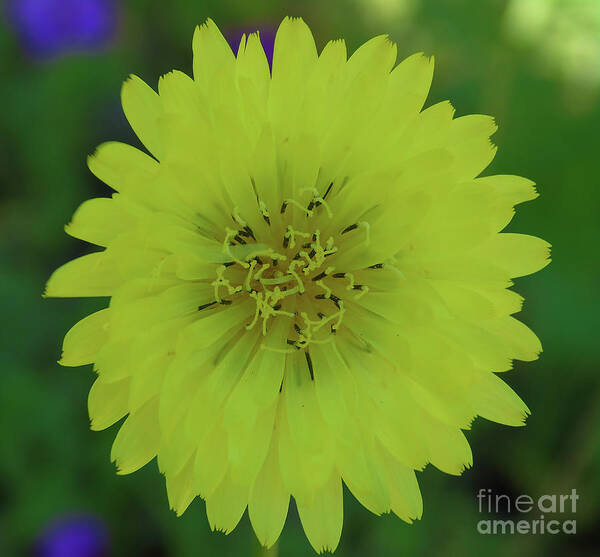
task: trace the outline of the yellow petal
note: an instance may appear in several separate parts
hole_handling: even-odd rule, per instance
[[[122,277],[115,273],[111,267],[110,260],[103,251],[79,257],[70,261],[57,269],[51,276],[46,286],[45,297],[97,297],[110,296],[123,282]]]
[[[510,278],[528,275],[540,270],[550,263],[550,244],[536,237],[522,234],[502,233],[493,236],[488,242],[478,247],[477,253],[490,259],[499,267],[510,273]]]
[[[196,27],[194,34],[192,46],[193,54],[193,71],[194,79],[202,88],[208,88],[215,74],[221,69],[225,67],[233,67],[234,60],[234,56],[229,45],[212,19],[207,19],[203,25]]]
[[[100,145],[93,154],[88,157],[88,167],[95,176],[115,190],[125,193],[137,193],[141,196],[144,192],[144,186],[157,174],[159,165],[156,161],[141,151],[129,145],[118,142],[107,142]]]
[[[404,466],[395,460],[383,449],[379,454],[380,461],[383,465],[385,475],[390,492],[391,505],[391,509],[398,517],[411,524],[415,519],[420,519],[423,511],[423,503],[419,487],[413,470]]]
[[[227,433],[219,419],[217,419],[214,425],[205,436],[198,439],[199,443],[194,466],[195,485],[198,492],[202,497],[206,499],[212,495],[223,480],[228,470],[228,444]]]
[[[176,476],[167,475],[166,480],[167,493],[170,507],[176,512],[177,516],[181,516],[196,496],[194,485],[193,468],[194,459],[190,458],[189,462],[186,465]]]
[[[515,392],[503,381],[493,373],[482,373],[477,381],[472,384],[471,391],[471,396],[477,413],[483,417],[490,420],[507,425],[516,426],[522,426],[530,412],[527,406]]]
[[[283,528],[288,511],[290,495],[283,483],[279,466],[278,447],[278,439],[274,434],[267,457],[251,489],[248,507],[249,516],[257,536],[262,545],[270,547],[276,542]]]
[[[91,421],[91,429],[98,431],[109,427],[119,420],[128,413],[128,401],[130,380],[126,379],[116,382],[105,383],[101,378],[98,378],[91,387],[88,398],[88,410]]]
[[[133,75],[122,85],[121,99],[125,115],[134,132],[145,146],[157,159],[161,159],[163,147],[158,125],[158,120],[162,113],[162,107],[158,94],[137,76]]]
[[[107,342],[108,338],[109,309],[104,309],[89,315],[74,325],[66,334],[63,343],[63,351],[61,359],[59,363],[65,366],[76,366],[85,365],[93,362],[97,353],[103,345]]]
[[[114,441],[111,452],[111,460],[116,463],[119,474],[128,474],[137,470],[146,464],[156,456],[159,447],[160,435],[158,423],[158,399],[153,399],[137,411],[129,416],[122,425]]]
[[[72,236],[100,246],[107,246],[116,236],[130,228],[134,222],[129,214],[124,211],[112,198],[97,198],[85,201],[76,211],[70,223],[65,226],[65,231]]]
[[[317,52],[313,36],[310,29],[302,19],[286,17],[281,23],[276,35],[274,46],[272,78],[269,99],[269,113],[270,119],[278,134],[279,139],[283,140],[294,132],[296,125],[296,119],[306,88],[306,83],[315,66],[317,59]]]
[[[321,553],[327,550],[333,552],[337,547],[341,535],[343,518],[342,493],[342,485],[339,477],[335,471],[319,492],[319,496],[311,502],[296,499],[297,506],[302,525],[309,541],[317,553]]]
[[[211,528],[226,533],[230,532],[236,527],[244,512],[247,505],[249,489],[248,486],[240,485],[234,483],[228,473],[215,491],[206,500],[206,505],[207,515]]]

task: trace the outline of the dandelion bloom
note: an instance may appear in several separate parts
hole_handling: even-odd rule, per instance
[[[392,511],[408,523],[422,515],[422,502],[414,471],[430,463],[446,473],[460,474],[473,460],[464,432],[477,414],[503,424],[522,425],[529,409],[495,373],[511,369],[512,359],[534,360],[542,349],[535,335],[511,315],[521,310],[522,298],[509,289],[511,278],[533,273],[548,264],[549,245],[536,237],[500,232],[512,218],[514,205],[537,197],[532,182],[516,176],[478,177],[496,154],[488,137],[497,129],[491,117],[476,115],[453,119],[453,107],[444,101],[421,112],[432,80],[433,61],[417,53],[395,67],[396,47],[384,35],[368,41],[347,60],[344,41],[330,41],[319,55],[310,31],[301,19],[284,19],[276,36],[272,75],[257,34],[243,38],[236,57],[212,20],[196,30],[193,42],[193,79],[176,70],[159,79],[158,94],[135,76],[123,85],[122,100],[126,118],[151,155],[119,142],[104,143],[89,160],[90,171],[119,193],[84,202],[65,229],[70,235],[107,248],[73,260],[57,270],[48,281],[47,296],[110,296],[109,306],[77,323],[65,336],[61,364],[71,366],[93,363],[98,376],[88,395],[92,429],[104,429],[127,415],[114,441],[112,456],[121,474],[133,472],[157,456],[172,508],[180,515],[198,494],[204,499],[211,528],[231,532],[247,508],[260,543],[271,546],[281,533],[292,494],[308,539],[317,552],[337,547],[342,527],[342,480],[365,507],[376,514]]]

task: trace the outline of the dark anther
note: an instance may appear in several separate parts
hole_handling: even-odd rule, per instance
[[[358,228],[358,224],[353,224],[343,229],[345,230],[342,230],[341,234],[345,234],[345,233],[349,232]]]
[[[197,311],[200,311],[209,307],[217,303],[216,301],[213,301],[199,306]]]
[[[344,272],[341,272],[330,275],[335,278],[345,278],[346,274]]]
[[[251,226],[246,225],[244,228],[244,229],[250,237],[252,237],[256,242],[256,238],[253,231],[250,227]]]
[[[254,256],[254,260],[260,265],[263,265],[263,262],[260,257],[256,256],[255,258]]]
[[[246,237],[250,237],[250,234],[244,229],[242,229],[237,233],[241,236]]]
[[[317,239],[317,237],[315,233],[314,232],[312,236],[312,240],[314,243]]]
[[[238,233],[235,237],[234,235],[234,240],[238,242],[243,245],[245,245],[247,243]]]
[[[283,241],[283,248],[286,249],[289,245],[289,240],[290,240],[288,236],[284,236]]]
[[[321,312],[318,312],[317,315],[320,319],[323,319],[325,316],[325,314]]]
[[[326,299],[325,294],[319,294],[314,296],[316,297],[314,298],[319,299]]]
[[[288,287],[286,286],[284,286],[280,289],[283,291],[287,291]]]
[[[311,211],[314,207],[315,205],[315,201],[313,200],[311,200],[307,208],[307,211]]]
[[[312,278],[312,281],[317,281],[327,276],[327,275],[324,271],[320,273]]]
[[[383,263],[380,263],[369,266],[368,268],[373,269],[380,269],[384,267]]]
[[[294,327],[294,328],[298,334],[302,334],[300,327],[295,322]]]
[[[279,303],[274,306],[273,305],[273,310],[277,311],[281,309],[282,306],[281,303]]]
[[[281,206],[280,212],[282,215],[285,211],[287,206],[287,202],[284,201]]]
[[[316,253],[316,252],[313,248],[309,254],[308,253],[309,258],[313,259],[312,258]]]
[[[278,259],[276,258],[274,259],[273,260],[273,265],[274,267],[278,265]]]
[[[283,388],[283,381],[284,383],[283,379],[282,379],[279,390],[279,393],[281,393]]]
[[[309,242],[302,244],[303,249],[304,248],[309,248],[313,245]]]
[[[297,260],[301,258],[299,257],[301,257],[299,251],[293,258],[293,260]]]
[[[322,256],[324,257],[328,257],[333,255],[337,252],[329,252],[331,253],[326,253]]]
[[[308,351],[305,351],[305,355],[309,372],[312,380],[314,381],[314,373],[312,361],[310,355]]]
[[[293,346],[298,350],[300,349],[300,346],[298,346],[297,341],[291,340],[292,339],[287,339],[287,344]]]
[[[229,261],[231,262],[227,262],[223,263],[223,266],[227,267],[235,265],[235,262],[233,261]]]
[[[332,334],[336,334],[337,330],[334,325],[333,326],[332,324],[330,329]]]
[[[230,300],[222,299],[220,302],[220,304],[224,305],[228,305],[232,304],[232,301]]]
[[[267,215],[263,215],[263,219],[265,220],[269,227],[270,225],[271,227],[271,222],[269,217]]]
[[[330,192],[333,186],[333,182],[331,182],[328,187],[325,193],[322,198],[324,200],[325,200],[327,196]]]
[[[353,289],[356,290],[361,290],[363,289],[363,285],[357,284],[353,286]]]
[[[338,307],[338,309],[340,308],[340,304],[338,303],[342,300],[340,298],[332,294],[329,299]]]

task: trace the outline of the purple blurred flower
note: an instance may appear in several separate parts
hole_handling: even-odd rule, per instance
[[[103,524],[94,516],[77,515],[63,517],[52,522],[42,533],[35,547],[35,557],[106,557],[109,553],[109,540],[107,531]]]
[[[225,36],[234,52],[236,54],[242,35],[244,34],[248,35],[257,31],[258,29],[261,42],[270,66],[272,66],[274,45],[276,30],[274,26],[266,24],[267,25],[247,25],[230,29],[225,32]]]
[[[117,26],[117,8],[114,0],[7,0],[8,18],[27,51],[35,57],[51,57],[67,51],[80,50],[93,50],[107,45],[115,34]]]

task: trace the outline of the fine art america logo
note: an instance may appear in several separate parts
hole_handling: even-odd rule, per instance
[[[519,515],[517,519],[499,519],[489,518],[480,520],[477,525],[477,531],[481,534],[576,534],[576,521],[574,517],[579,496],[574,488],[570,494],[544,494],[535,499],[528,495],[520,495],[512,499],[507,495],[493,493],[491,489],[482,488],[477,495],[479,513],[490,515]]]

